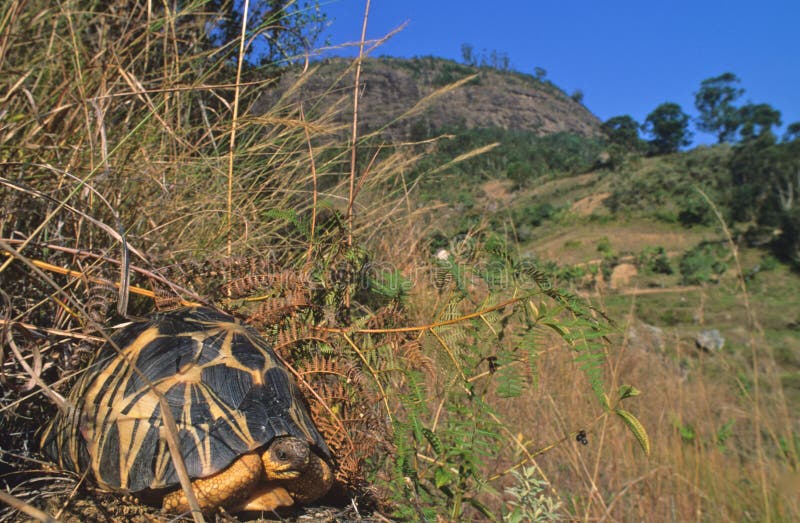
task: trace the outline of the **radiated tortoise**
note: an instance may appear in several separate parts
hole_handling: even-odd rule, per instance
[[[271,510],[281,506],[310,503],[327,493],[332,483],[332,455],[313,422],[293,378],[266,341],[252,329],[227,314],[206,307],[191,307],[154,315],[124,328],[97,352],[90,368],[69,393],[70,412],[57,414],[42,436],[42,449],[63,468],[80,473],[88,469],[102,488],[136,494],[141,500],[160,502],[167,511],[182,512],[189,508],[170,455],[158,394],[164,397],[177,425],[177,440],[198,501],[205,512],[222,506],[230,511]]]

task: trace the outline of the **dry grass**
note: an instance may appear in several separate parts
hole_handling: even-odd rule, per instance
[[[634,411],[647,429],[652,445],[651,457],[644,458],[634,442],[619,424],[602,423],[591,428],[587,447],[573,442],[558,447],[537,460],[539,465],[577,519],[587,521],[793,521],[800,511],[794,494],[798,478],[791,459],[780,455],[781,450],[770,444],[769,456],[760,460],[753,441],[753,429],[761,430],[765,435],[783,429],[787,420],[781,412],[762,413],[761,423],[754,423],[752,404],[737,388],[734,380],[720,380],[714,369],[717,363],[707,360],[727,357],[723,355],[696,355],[696,348],[683,345],[679,340],[667,340],[666,350],[662,352],[640,336],[637,341],[623,340],[609,355],[613,370],[609,377],[613,383],[635,383],[644,390]],[[560,437],[572,426],[587,426],[594,416],[594,408],[575,392],[581,385],[574,380],[573,363],[562,353],[555,352],[542,363],[540,389],[532,394],[526,410],[512,418],[519,420],[513,429],[526,434],[534,433],[532,446],[537,449]],[[694,362],[692,369],[685,369],[666,354],[687,354]],[[769,502],[765,505],[759,485],[762,474],[768,486]],[[724,426],[732,422],[728,437]]]
[[[632,382],[644,391],[631,407],[649,431],[652,454],[646,459],[623,424],[585,392],[591,387],[569,348],[557,337],[539,337],[536,381],[518,399],[501,398],[486,358],[502,350],[512,353],[516,322],[505,323],[509,308],[520,306],[533,317],[532,307],[510,289],[492,295],[483,283],[462,291],[432,285],[434,268],[420,254],[430,209],[417,210],[407,174],[417,157],[412,147],[373,147],[379,131],[344,145],[333,115],[351,102],[352,83],[338,103],[327,107],[297,96],[315,67],[310,66],[267,112],[255,113],[260,91],[272,81],[263,70],[237,71],[243,39],[217,50],[202,47],[198,38],[211,16],[200,8],[175,13],[155,3],[107,2],[90,7],[79,1],[10,0],[0,9],[0,246],[3,351],[0,355],[0,462],[9,491],[32,518],[46,519],[33,505],[59,515],[64,498],[72,500],[64,518],[92,519],[108,508],[82,513],[86,495],[81,483],[47,471],[34,447],[37,426],[52,410],[41,392],[62,393],[106,334],[102,325],[115,312],[144,312],[154,303],[130,290],[149,290],[159,304],[212,300],[236,308],[232,290],[248,286],[236,277],[278,274],[278,268],[327,274],[357,266],[360,239],[379,260],[387,260],[414,284],[406,311],[352,301],[361,314],[356,325],[337,324],[337,314],[353,297],[349,286],[325,295],[331,301],[315,321],[329,328],[317,337],[350,359],[336,364],[313,358],[298,367],[298,377],[338,372],[357,384],[346,390],[328,382],[312,387],[342,396],[360,386],[387,417],[402,418],[410,408],[398,398],[411,392],[405,368],[417,368],[425,379],[424,428],[440,433],[463,413],[445,404],[452,397],[471,406],[475,394],[494,407],[490,420],[498,430],[497,447],[482,461],[492,489],[477,481],[464,487],[463,498],[447,499],[449,519],[481,519],[479,512],[460,508],[474,495],[498,513],[509,501],[502,488],[512,485],[511,466],[534,462],[572,519],[588,521],[789,520],[800,518],[800,511],[792,495],[797,486],[796,456],[781,452],[781,442],[797,436],[796,422],[781,401],[769,402],[781,391],[754,322],[752,376],[758,376],[762,397],[754,398],[746,378],[719,380],[703,355],[687,371],[667,357],[623,337],[607,347],[607,391]],[[419,475],[452,472],[431,442],[416,441],[414,456]],[[406,474],[388,461],[372,465],[375,484],[387,485]],[[300,297],[266,294],[263,319],[289,303],[294,310]],[[417,511],[426,508],[402,486],[395,492]],[[691,352],[677,340],[668,340],[672,354]],[[720,429],[734,419],[732,435],[720,443]],[[588,447],[574,441],[580,429],[588,431]],[[380,453],[389,455],[398,449],[384,439]],[[390,329],[410,323],[423,326],[409,331]],[[296,341],[309,333],[297,331],[286,335]],[[430,98],[405,113],[414,115]],[[508,365],[531,364],[522,357]],[[361,468],[371,456],[357,456]]]

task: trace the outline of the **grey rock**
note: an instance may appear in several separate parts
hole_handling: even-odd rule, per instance
[[[697,348],[708,352],[713,352],[720,351],[724,346],[725,340],[717,329],[709,329],[699,332],[695,338],[695,343]]]

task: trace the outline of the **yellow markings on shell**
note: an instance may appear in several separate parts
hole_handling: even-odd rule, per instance
[[[111,423],[117,423],[121,417],[121,395],[124,391],[124,385],[133,373],[133,366],[128,363],[135,358],[138,351],[158,337],[159,331],[157,327],[151,327],[143,332],[127,346],[122,348],[121,355],[99,373],[92,377],[84,392],[84,400],[81,424],[81,431],[86,441],[91,461],[92,471],[102,486],[109,487],[102,479],[100,468],[101,449],[105,446],[109,433],[108,429]],[[123,472],[128,461],[126,454],[131,434],[118,425],[120,440],[119,456],[122,488],[127,489],[127,475]],[[146,406],[137,405],[138,410]]]
[[[151,487],[156,488],[166,485],[164,479],[171,466],[171,457],[167,449],[162,419],[152,419],[159,406],[158,394],[164,394],[177,384],[186,384],[180,418],[175,420],[179,427],[196,440],[202,475],[215,473],[211,465],[210,437],[201,441],[198,434],[208,433],[209,424],[193,425],[190,416],[190,407],[193,401],[205,402],[213,420],[222,420],[228,424],[233,433],[253,450],[260,446],[251,435],[243,414],[223,402],[218,395],[202,381],[203,370],[209,366],[222,365],[248,373],[252,377],[254,385],[264,385],[264,372],[277,363],[261,339],[253,335],[249,328],[237,322],[203,321],[196,332],[184,332],[177,335],[162,334],[157,325],[151,326],[122,348],[122,356],[113,356],[109,365],[94,376],[87,376],[85,386],[77,387],[82,393],[82,412],[79,426],[91,458],[91,468],[102,487],[111,488],[100,473],[101,450],[105,449],[112,424],[116,425],[119,443],[120,490],[128,490],[130,482],[128,474],[141,450],[150,427],[155,424],[161,432]],[[211,363],[199,364],[196,360],[185,365],[175,373],[152,383],[154,390],[145,392],[147,385],[126,395],[126,385],[139,373],[135,368],[136,361],[142,349],[160,337],[190,338],[194,341],[196,358],[201,355],[204,340],[224,332],[219,348],[219,354]],[[254,369],[246,366],[233,356],[233,336],[243,336],[252,347],[258,348],[265,359],[264,368]],[[304,416],[293,402],[290,412],[296,426],[307,432]],[[70,451],[77,464],[77,445],[71,445]]]

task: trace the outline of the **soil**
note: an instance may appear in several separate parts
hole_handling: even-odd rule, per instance
[[[577,201],[572,205],[571,210],[574,213],[580,216],[586,216],[590,215],[603,206],[604,201],[609,197],[611,193],[605,192],[594,194],[592,194]]]
[[[627,287],[630,283],[633,277],[637,275],[638,271],[635,265],[627,263],[621,263],[614,268],[610,276],[609,287],[614,290],[618,290]]]
[[[151,523],[193,521],[190,515],[178,516],[164,514],[160,509],[140,504],[128,496],[86,491],[80,489],[71,494],[53,495],[45,500],[42,509],[49,515],[65,523]],[[376,523],[391,523],[391,520],[381,515],[358,509],[354,502],[343,507],[322,506],[281,509],[278,513],[265,514],[247,513],[233,515],[223,511],[204,516],[206,522],[261,522],[265,523],[310,522],[349,523],[353,522]],[[0,521],[32,521],[18,513],[5,513],[0,510]],[[37,495],[41,497],[43,493],[25,493]]]

